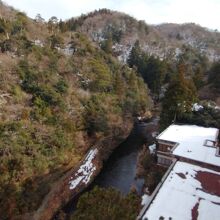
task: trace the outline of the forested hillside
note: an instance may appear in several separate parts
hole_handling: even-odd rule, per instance
[[[0,33],[0,44],[1,48],[0,59],[0,183],[0,207],[1,219],[11,219],[32,212],[38,208],[44,197],[50,190],[51,186],[70,168],[76,166],[94,142],[104,137],[113,136],[119,136],[125,132],[124,127],[131,128],[132,116],[139,114],[143,114],[150,109],[151,104],[147,87],[134,70],[120,64],[114,57],[100,49],[82,33],[65,31],[59,26],[55,16],[47,24],[39,17],[35,20],[28,18],[25,14],[5,6],[1,2]]]
[[[201,27],[192,23],[188,23],[180,25],[178,24],[172,24],[150,25],[143,21],[139,21],[132,17],[126,14],[106,9],[102,9],[81,16],[78,18],[72,18],[65,22],[66,28],[72,30],[78,30],[88,35],[93,40],[101,44],[101,45],[107,42],[113,45],[112,51],[122,62],[126,62],[129,53],[136,40],[139,40],[142,49],[150,55],[153,55],[161,59],[171,59],[175,60],[180,54],[184,53],[185,47],[193,53],[191,54],[198,53],[207,57],[210,61],[214,61],[220,59],[220,33],[216,31]]]
[[[185,77],[192,79],[198,91],[199,95],[202,99],[210,99],[219,103],[220,101],[215,95],[215,90],[211,83],[210,79],[211,69],[214,64],[219,62],[220,56],[220,33],[217,31],[209,30],[192,23],[184,24],[180,25],[176,24],[171,24],[151,25],[147,24],[143,21],[139,21],[126,14],[106,9],[101,9],[76,18],[73,18],[61,23],[64,30],[79,31],[86,34],[90,39],[99,45],[106,53],[111,54],[119,59],[123,63],[125,63],[137,70],[144,79],[148,86],[157,98],[165,91],[164,87],[169,81],[177,73],[178,67],[181,63],[185,65]]]
[[[151,26],[142,21],[138,21],[128,15],[104,9],[64,21],[52,16],[47,23],[38,13],[35,19],[30,19],[26,14],[4,5],[0,0],[0,212],[1,219],[22,219],[28,213],[34,213],[39,207],[56,182],[70,169],[76,167],[92,146],[98,141],[108,137],[117,138],[128,134],[132,126],[134,116],[146,116],[152,108],[153,102],[158,108],[161,115],[160,121],[161,129],[173,122],[200,124],[206,126],[220,127],[219,103],[220,85],[219,79],[220,67],[220,34],[214,31],[210,31],[193,24],[178,25],[172,24],[166,24],[158,26]],[[126,199],[116,192],[110,190],[108,195],[114,195],[122,205],[127,200],[129,205],[134,203],[136,207],[138,199],[132,195]],[[203,110],[193,110],[193,105],[197,102],[201,103]],[[102,147],[102,152],[109,152],[107,145]],[[102,196],[102,190],[96,191]],[[116,214],[124,216],[121,212]]]

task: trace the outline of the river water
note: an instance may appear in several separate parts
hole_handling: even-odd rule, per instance
[[[152,133],[158,130],[158,118],[155,118],[150,121],[146,123],[147,122],[139,122],[135,123],[134,127],[131,133],[127,139],[117,147],[104,165],[103,169],[100,173],[96,178],[93,183],[86,191],[91,189],[97,185],[104,188],[113,187],[120,191],[121,193],[125,194],[129,193],[131,187],[135,187],[140,196],[142,193],[144,181],[143,179],[135,179],[136,174],[136,170],[138,155],[139,151],[141,150],[144,143],[148,142],[148,143],[152,141]],[[70,202],[63,210],[67,213],[72,213],[75,209],[78,199],[76,198]]]
[[[135,187],[138,193],[141,194],[142,192],[144,181],[143,179],[135,179],[136,173],[136,168],[138,156],[139,151],[142,149],[143,143],[150,142],[152,138],[151,133],[157,131],[157,125],[158,119],[155,118],[151,121],[147,123],[141,122],[134,124],[134,128],[128,138],[121,144],[118,147],[113,153],[105,164],[103,169],[94,182],[94,184],[104,188],[110,187],[114,187],[120,191],[124,194],[126,194],[130,191],[131,187]]]

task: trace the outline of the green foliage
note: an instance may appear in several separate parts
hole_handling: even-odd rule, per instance
[[[65,171],[77,163],[88,148],[87,144],[89,140],[87,134],[94,135],[92,139],[100,138],[122,134],[124,121],[131,120],[131,116],[149,108],[149,102],[148,91],[143,81],[136,72],[121,64],[110,55],[111,41],[106,42],[106,52],[93,45],[86,36],[80,33],[73,33],[70,42],[74,49],[74,56],[66,56],[60,53],[56,48],[68,44],[68,34],[64,34],[67,24],[54,18],[50,20],[50,37],[47,31],[41,34],[41,40],[45,46],[38,46],[33,44],[29,37],[33,35],[28,28],[32,31],[36,25],[44,31],[43,23],[40,24],[27,19],[23,13],[15,15],[10,21],[0,20],[0,42],[2,52],[13,52],[13,60],[10,53],[5,53],[4,57],[9,65],[6,69],[5,74],[1,74],[6,88],[2,93],[11,94],[5,98],[4,110],[1,112],[0,133],[0,208],[1,218],[5,220],[15,218],[24,214],[34,212],[39,206],[45,196],[49,191],[51,186],[55,181],[52,176],[56,174],[60,178],[61,174],[58,170]],[[114,41],[120,40],[120,33],[115,30]],[[104,153],[109,152],[107,146]]]
[[[94,60],[90,60],[89,64],[91,67],[92,74],[93,79],[91,83],[90,82],[90,87],[92,91],[105,92],[109,92],[112,88],[111,82],[112,78],[111,73],[108,67],[105,63],[101,62],[98,60],[92,59]]]
[[[160,125],[161,129],[165,128],[169,125],[176,120],[178,121],[183,115],[183,114],[191,112],[193,103],[195,103],[197,98],[195,86],[194,87],[193,82],[184,78],[184,72],[185,70],[183,65],[179,65],[179,72],[177,77],[170,84],[165,94],[165,96],[162,103],[162,109],[160,117]]]
[[[27,17],[24,13],[20,12],[18,12],[16,16],[16,19],[12,24],[11,34],[14,35],[18,34],[19,33],[24,32],[25,28],[27,24],[28,19]]]
[[[12,22],[8,20],[2,19],[0,19],[0,28],[1,30],[0,35],[0,39],[4,39],[5,41],[5,39],[9,39],[11,33],[12,27]]]
[[[142,76],[144,80],[153,93],[157,95],[157,99],[159,97],[161,89],[162,84],[163,85],[166,74],[166,63],[152,56],[149,57],[149,56],[142,51],[141,50],[139,43],[139,41],[136,41],[129,55],[127,62],[130,67],[134,67],[138,69],[137,70]]]
[[[155,58],[151,56],[148,60],[145,68],[141,72],[144,79],[153,93],[157,94],[158,98],[159,97],[160,91],[164,81],[166,72],[166,67],[165,63],[156,58]]]
[[[92,134],[96,132],[107,132],[108,130],[108,125],[107,112],[104,107],[103,103],[104,99],[104,96],[100,95],[93,95],[86,104],[85,107],[85,117],[84,115],[85,121],[85,126],[89,134]]]
[[[207,57],[196,50],[189,46],[183,45],[181,49],[182,52],[181,52],[177,58],[177,60],[179,64],[183,62],[186,66],[186,74],[189,75],[193,74],[194,71],[195,73],[198,68],[200,68],[203,74],[206,72],[209,65],[208,64],[209,62]]]
[[[138,27],[139,31],[143,32],[144,34],[148,34],[149,33],[149,29],[148,26],[144,20],[140,20],[139,22],[138,20]]]
[[[103,49],[106,53],[110,53],[111,55],[112,51],[112,47],[113,45],[112,38],[110,37],[107,39],[102,41],[101,44],[101,49]]]
[[[6,19],[0,18],[0,34],[5,33],[6,32],[7,24],[5,20]]]
[[[63,45],[63,40],[61,36],[59,35],[53,35],[55,34],[51,35],[48,39],[48,44],[49,44],[51,49],[54,49],[58,47],[62,47]]]
[[[128,65],[131,67],[135,66],[138,67],[139,65],[142,54],[142,51],[141,50],[139,41],[137,40],[132,48],[127,61]]]
[[[155,189],[165,173],[167,168],[163,167],[157,165],[157,159],[155,155],[150,154],[149,149],[145,147],[143,147],[142,152],[141,150],[138,156],[138,161],[137,176],[140,178],[144,178],[145,182],[144,183],[145,187],[147,187],[150,193],[152,193],[154,189]]]
[[[178,122],[186,124],[193,124],[206,127],[214,127],[220,129],[220,111],[217,109],[206,104],[203,104],[203,109],[201,110],[183,114],[181,118],[178,119]]]
[[[220,62],[217,62],[213,64],[210,69],[209,74],[209,83],[211,83],[215,89],[218,89],[216,90],[220,91]]]
[[[22,80],[22,88],[27,92],[31,93],[33,96],[33,100],[38,97],[48,104],[48,105],[64,107],[64,104],[61,97],[60,93],[62,93],[63,89],[65,90],[67,86],[62,80],[60,81],[55,85],[56,91],[54,89],[50,84],[45,84],[41,82],[41,74],[35,70],[34,69],[34,68],[29,66],[28,62],[24,60],[21,60],[19,66],[19,70]]]
[[[204,74],[201,68],[202,67],[198,67],[195,71],[195,72],[192,78],[195,85],[197,89],[200,89],[203,85],[204,87]]]
[[[8,39],[5,40],[1,42],[0,41],[1,52],[3,53],[7,51],[13,51],[13,48],[14,44],[12,40]]]
[[[35,91],[34,93],[34,97],[39,97],[43,100],[49,105],[64,107],[64,103],[62,102],[62,98],[59,93],[57,93],[52,87],[45,85],[41,85],[43,86],[38,86]]]
[[[52,33],[54,34],[57,30],[58,24],[58,18],[56,16],[52,16],[49,20],[47,24],[48,26],[48,30]]]
[[[19,122],[0,123],[0,170],[1,174],[0,179],[0,205],[1,203],[0,212],[2,213],[1,218],[4,219],[13,218],[15,214],[20,214],[36,209],[49,189],[49,182],[42,183],[45,179],[41,178],[32,182],[35,176],[41,176],[48,172],[57,168],[67,162],[70,158],[74,156],[72,152],[74,148],[74,140],[75,136],[73,131],[69,132],[61,127],[54,128],[55,126],[49,128],[45,127],[44,128],[46,132],[42,132],[35,123],[31,124],[21,121]],[[68,155],[70,156],[65,156],[66,160],[64,160],[62,155]],[[61,122],[59,126],[63,126]]]
[[[68,85],[65,80],[61,79],[62,80],[59,80],[55,86],[55,88],[57,91],[58,92],[62,94],[62,93],[66,93],[68,89]]]
[[[33,106],[32,110],[30,114],[31,118],[38,121],[47,122],[51,122],[51,120],[53,117],[52,112],[50,108],[46,102],[39,97],[37,97],[34,99]]]
[[[79,200],[77,207],[77,209],[74,213],[71,218],[73,220],[79,219],[84,220],[110,220],[108,219],[115,220],[119,219],[124,220],[132,220],[136,218],[138,214],[140,207],[140,199],[135,193],[131,193],[124,197],[121,193],[114,189],[104,189],[96,187],[93,190],[82,195]]]
[[[102,36],[106,39],[110,39],[110,37],[115,44],[116,42],[119,43],[123,35],[123,33],[120,27],[113,23],[114,24],[110,23],[112,24],[107,25],[104,30],[103,33],[104,31],[104,36]]]
[[[14,94],[14,99],[15,99],[17,103],[18,101],[18,103],[23,101],[25,94],[22,90],[20,86],[18,85],[13,85],[12,90],[13,96]]]

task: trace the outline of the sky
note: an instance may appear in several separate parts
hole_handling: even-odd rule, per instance
[[[220,0],[4,0],[2,1],[25,13],[29,16],[33,18],[39,13],[44,19],[48,20],[50,17],[55,16],[60,19],[65,20],[69,18],[79,16],[83,13],[84,14],[96,9],[105,8],[124,12],[134,17],[139,20],[145,20],[149,24],[172,23],[181,23],[192,22],[211,29],[220,31]]]

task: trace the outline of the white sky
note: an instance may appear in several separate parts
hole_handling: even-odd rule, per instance
[[[43,18],[47,19],[53,16],[55,16],[64,20],[73,17],[95,10],[95,9],[106,8],[127,13],[140,20],[145,20],[149,24],[156,24],[168,22],[177,23],[193,22],[202,26],[212,29],[218,29],[220,32],[220,0],[2,0],[7,4],[26,13],[30,17],[34,18],[39,12]]]

